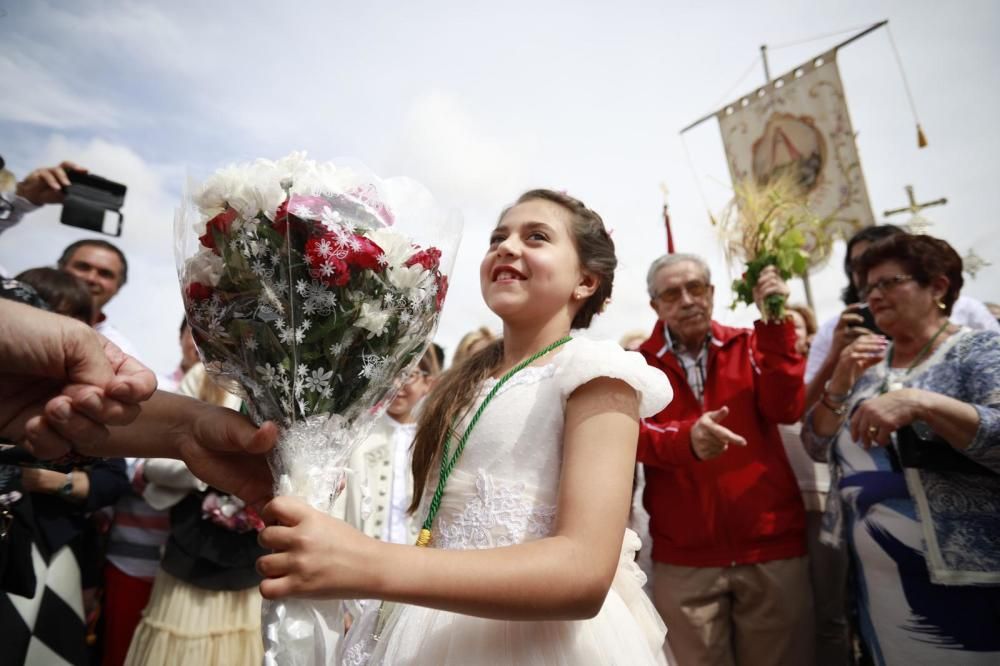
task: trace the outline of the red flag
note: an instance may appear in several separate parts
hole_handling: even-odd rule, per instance
[[[667,241],[667,254],[675,254],[675,248],[670,223],[670,219],[668,211],[668,206],[664,203],[663,210],[663,217],[666,229]]]

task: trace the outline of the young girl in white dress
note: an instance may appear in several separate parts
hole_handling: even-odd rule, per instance
[[[633,560],[640,541],[627,527],[639,418],[660,412],[673,396],[666,377],[614,343],[568,338],[571,328],[586,328],[610,296],[616,263],[614,247],[600,217],[574,198],[545,189],[526,193],[500,217],[481,265],[480,280],[485,303],[504,321],[503,338],[442,376],[423,409],[414,446],[414,507],[424,527],[417,547],[377,541],[291,497],[279,497],[266,506],[261,543],[275,552],[259,559],[262,595],[270,599],[290,596],[385,599],[383,605],[372,604],[345,637],[342,656],[345,664],[519,665],[664,664],[664,626],[641,589],[645,579]]]

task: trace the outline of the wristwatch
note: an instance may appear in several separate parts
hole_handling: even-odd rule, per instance
[[[64,484],[59,488],[58,493],[61,497],[65,497],[67,498],[71,496],[73,491],[73,474],[72,470],[66,474],[66,478]]]

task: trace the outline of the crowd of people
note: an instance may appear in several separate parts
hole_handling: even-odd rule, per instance
[[[6,638],[0,664],[260,664],[260,600],[295,596],[345,598],[339,656],[344,664],[653,664],[706,665],[988,664],[1000,657],[1000,329],[986,304],[962,295],[963,261],[946,241],[885,224],[863,229],[847,242],[843,312],[819,324],[809,307],[788,303],[784,316],[770,317],[764,302],[791,292],[774,266],[763,271],[753,292],[761,317],[749,330],[716,321],[712,274],[702,256],[673,253],[654,260],[647,274],[651,329],[612,344],[579,336],[610,298],[617,259],[600,216],[570,195],[533,189],[500,214],[479,270],[483,299],[504,324],[501,335],[480,327],[462,338],[450,360],[433,344],[414,369],[396,380],[397,394],[351,460],[352,471],[330,517],[289,496],[273,499],[265,456],[278,436],[274,423],[252,424],[201,364],[186,320],[179,327],[180,363],[170,376],[152,377],[104,310],[128,279],[125,254],[107,240],[87,239],[69,245],[52,268],[35,268],[3,281],[0,311],[0,506],[0,622]],[[71,163],[30,173],[8,200],[0,231],[39,205],[58,203]]]

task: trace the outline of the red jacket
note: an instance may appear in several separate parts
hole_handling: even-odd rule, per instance
[[[794,351],[795,335],[792,323],[766,325],[758,320],[754,330],[725,327],[713,321],[709,343],[703,407],[689,386],[683,368],[667,346],[661,321],[639,349],[650,365],[660,369],[670,378],[675,398],[663,411],[642,423],[637,457],[645,466],[644,505],[649,513],[654,561],[684,566],[713,567],[771,561],[805,555],[805,513],[798,486],[784,450],[776,424],[798,422],[804,409],[804,359]],[[690,430],[700,415],[727,405],[730,411],[723,425],[748,440],[746,448],[734,445],[713,460],[699,461],[690,447]]]

